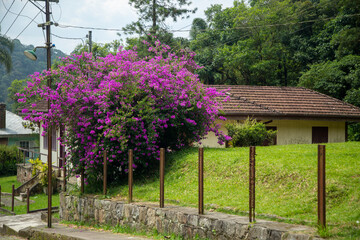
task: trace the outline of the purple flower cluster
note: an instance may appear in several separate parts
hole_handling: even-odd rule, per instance
[[[51,100],[51,109],[45,113],[26,109],[22,112],[28,115],[24,119],[41,123],[45,130],[51,124],[58,127],[63,126],[66,130],[64,136],[60,141],[66,147],[69,160],[76,169],[83,165],[87,172],[96,171],[103,163],[103,152],[107,151],[107,161],[115,166],[116,171],[127,171],[127,149],[134,149],[134,167],[145,167],[158,158],[160,146],[169,149],[176,149],[201,140],[209,131],[213,131],[219,139],[220,144],[229,137],[219,131],[219,126],[214,123],[219,117],[219,110],[222,104],[216,100],[225,95],[214,88],[205,88],[193,71],[198,68],[193,59],[194,54],[185,52],[178,55],[171,53],[169,47],[156,42],[156,46],[148,46],[154,57],[150,58],[140,58],[135,50],[125,50],[120,48],[117,54],[95,59],[88,53],[73,56],[62,59],[62,63],[55,69],[33,74],[24,94],[20,94],[19,102],[32,102],[33,98]],[[54,83],[50,90],[46,85],[47,77],[51,77]],[[32,103],[32,107],[36,107],[36,103]]]

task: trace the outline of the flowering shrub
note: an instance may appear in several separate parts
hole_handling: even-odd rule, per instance
[[[26,119],[35,122],[41,122],[45,130],[50,123],[54,126],[64,126],[66,130],[65,136],[60,140],[67,148],[67,155],[76,170],[84,166],[87,174],[98,175],[99,168],[103,163],[103,152],[107,150],[107,160],[112,167],[113,174],[127,171],[127,149],[134,149],[134,168],[141,167],[146,167],[158,158],[160,146],[174,150],[200,140],[210,131],[214,131],[221,145],[228,137],[218,130],[219,126],[214,124],[219,112],[220,104],[216,99],[224,95],[213,88],[205,88],[196,75],[192,71],[198,67],[193,60],[193,54],[185,53],[181,57],[171,53],[169,47],[158,43],[153,47],[149,46],[149,51],[156,56],[149,58],[140,58],[135,50],[124,50],[120,48],[117,54],[94,60],[89,52],[64,58],[61,65],[56,69],[33,74],[24,93],[19,94],[19,101],[25,103],[35,96],[51,101],[51,108],[48,113],[40,113],[30,109],[23,109],[23,113],[27,113]],[[47,77],[52,77],[55,86],[50,89],[45,85]],[[35,107],[37,103],[33,103],[31,107]]]

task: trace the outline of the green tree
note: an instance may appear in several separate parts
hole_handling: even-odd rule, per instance
[[[137,21],[127,25],[124,29],[127,33],[133,34],[136,33],[142,35],[150,33],[153,35],[158,35],[159,30],[166,30],[165,20],[169,18],[176,22],[179,17],[184,18],[188,18],[190,13],[195,13],[197,9],[189,9],[185,7],[188,6],[192,3],[188,0],[178,0],[174,1],[168,0],[129,0],[129,4],[137,10],[139,17]]]
[[[118,50],[119,46],[120,48],[121,43],[119,40],[115,40],[110,43],[105,43],[105,44],[93,42],[92,45],[92,51],[93,57],[104,57],[111,53],[111,54],[115,54]],[[75,47],[75,48],[72,52],[72,54],[80,54],[84,52],[88,52],[88,46],[86,45],[80,44]]]
[[[17,110],[20,105],[19,104],[17,100],[19,99],[19,98],[16,93],[22,93],[24,92],[24,88],[28,79],[24,79],[20,80],[14,79],[16,80],[13,80],[10,86],[7,90],[8,94],[8,103],[11,104],[11,109],[14,113]]]
[[[0,64],[5,66],[5,68],[8,73],[10,72],[12,68],[12,64],[11,53],[12,52],[14,47],[14,43],[8,38],[2,35],[0,35]]]
[[[345,100],[360,107],[359,100],[357,99],[358,95],[358,91],[360,88],[360,56],[353,55],[349,55],[339,60],[329,61],[311,65],[311,68],[305,73],[301,76],[300,80],[299,85],[309,88],[334,97],[341,100]]]
[[[137,48],[138,54],[143,57],[147,56],[151,53],[147,52],[147,47],[141,42],[146,41],[152,44],[157,40],[164,44],[169,45],[174,50],[187,47],[190,43],[183,38],[174,38],[173,34],[169,32],[165,22],[167,19],[171,19],[176,22],[180,18],[188,18],[191,13],[195,13],[197,9],[189,9],[188,6],[192,3],[188,0],[178,0],[174,1],[168,0],[129,0],[129,4],[134,7],[137,11],[139,18],[136,22],[133,22],[125,27],[123,29],[127,35],[137,34],[137,37],[132,36],[126,40],[127,49]]]
[[[192,23],[191,29],[189,35],[190,35],[190,39],[192,40],[196,39],[196,37],[199,33],[204,32],[207,28],[207,24],[205,20],[201,18],[195,18]]]

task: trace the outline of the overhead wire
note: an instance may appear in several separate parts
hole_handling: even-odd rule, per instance
[[[19,16],[26,6],[28,2],[27,0],[26,2],[20,11],[17,15],[16,17],[8,29],[5,33],[4,35],[6,35],[16,21]]]
[[[6,10],[7,9],[7,11],[6,12],[0,22],[0,25],[2,23],[6,16],[9,12],[9,11],[14,3],[16,1],[14,0],[13,1],[8,9],[6,7],[6,6],[3,0],[2,1],[3,4]]]
[[[62,9],[60,4],[55,5],[58,6],[60,11],[60,14],[58,15],[60,15],[58,19],[59,20],[55,20],[52,8],[52,5],[50,5],[51,14],[51,18],[52,18],[54,22],[59,22],[61,20],[62,16]]]
[[[42,12],[40,10],[35,16],[25,27],[15,38],[16,39],[27,29],[32,22],[34,22],[35,18]]]
[[[13,14],[14,15],[18,15],[18,13],[13,12],[5,6],[4,1],[5,0],[1,0],[3,3],[5,7],[5,9],[9,11],[9,13]],[[31,20],[31,17],[25,15],[19,14],[19,17],[22,17],[27,18]],[[37,24],[38,24],[40,23],[33,21]]]
[[[267,27],[284,26],[300,24],[324,21],[335,19],[337,17],[329,17],[327,18],[315,19],[296,22],[289,22],[281,23],[269,24],[250,26],[241,26],[229,28],[219,29],[211,29],[197,30],[201,32],[212,31],[227,31],[232,30],[247,29],[256,28]],[[113,28],[91,27],[72,25],[68,25],[59,23],[55,23],[56,28],[57,27],[66,28],[75,28],[92,30],[111,31],[119,31],[124,32],[124,30],[123,29]],[[171,30],[168,32],[188,32],[192,30],[190,29],[182,29],[185,27],[175,30]],[[356,13],[358,14],[354,14],[342,15],[342,17],[349,17],[360,16],[360,13]]]

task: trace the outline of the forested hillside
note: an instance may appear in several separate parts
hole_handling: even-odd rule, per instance
[[[222,9],[221,5],[214,5],[206,11],[206,19],[198,19],[194,20],[190,34],[191,39],[190,48],[197,53],[196,59],[199,65],[205,66],[199,72],[200,78],[207,84],[256,85],[301,86],[312,89],[350,103],[360,107],[360,0],[250,0],[246,3],[235,0],[233,7]],[[349,128],[349,134],[351,140],[360,140],[360,124],[351,124]]]
[[[46,68],[46,49],[37,49],[36,53],[38,58],[37,61],[33,61],[27,58],[23,55],[24,50],[31,50],[35,47],[31,45],[29,46],[23,46],[19,40],[14,40],[14,49],[11,55],[13,67],[10,73],[6,73],[4,65],[0,65],[0,102],[8,103],[8,109],[10,109],[9,99],[7,98],[8,94],[8,89],[14,80],[21,80],[27,78],[29,74],[36,72],[40,72]],[[54,49],[52,53],[52,61],[65,56],[65,54],[59,50]]]
[[[197,53],[197,62],[204,67],[199,73],[204,82],[210,84],[242,84],[255,85],[304,86],[360,106],[360,0],[302,0],[298,1],[290,0],[250,0],[247,4],[236,0],[232,8],[222,9],[220,5],[214,5],[206,11],[206,19],[198,19],[193,23],[191,35],[193,39],[190,44],[191,48]]]

